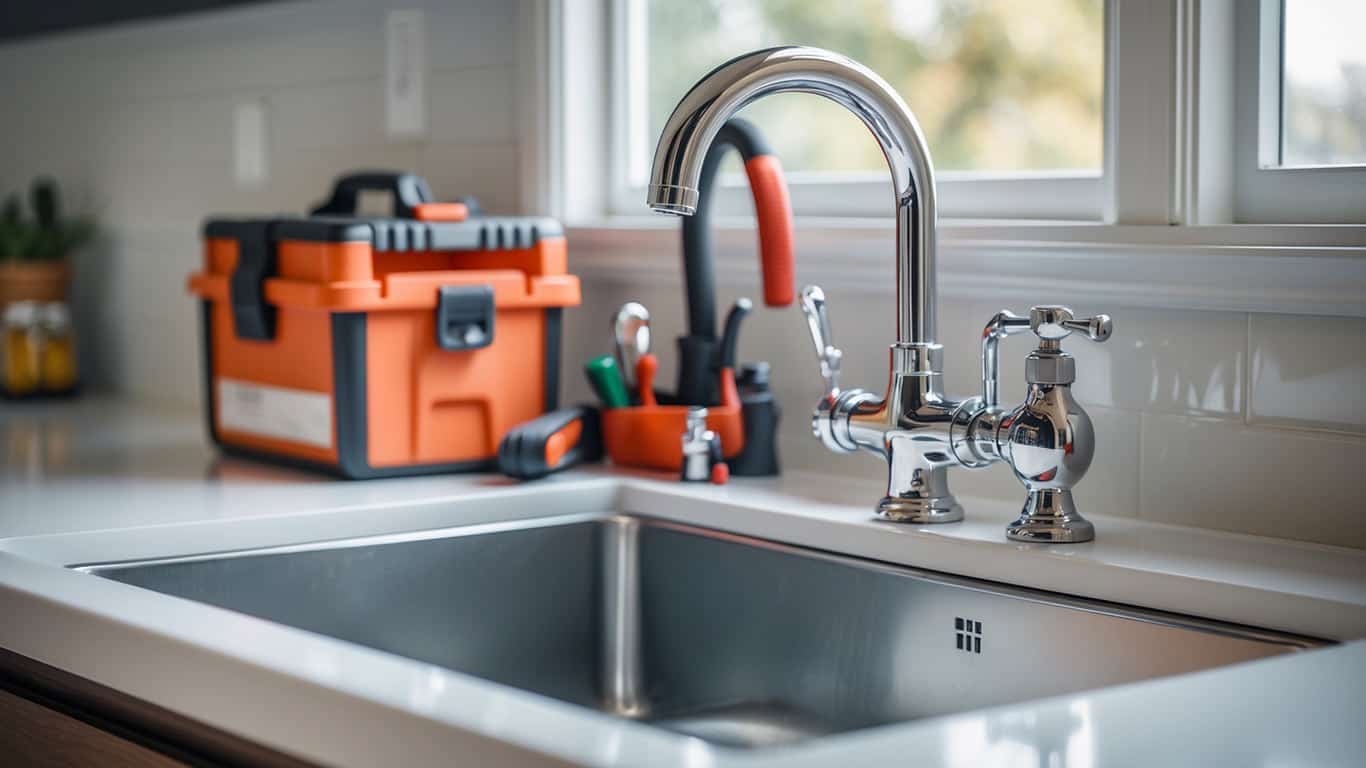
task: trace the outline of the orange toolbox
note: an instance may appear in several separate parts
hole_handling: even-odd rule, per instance
[[[499,440],[508,429],[557,407],[562,311],[581,302],[578,277],[568,274],[562,225],[552,219],[481,216],[474,201],[434,203],[426,182],[411,173],[355,173],[338,180],[331,198],[306,217],[211,219],[205,224],[204,270],[189,276],[189,291],[201,298],[207,415],[210,436],[224,451],[325,470],[352,479],[487,469],[494,466]],[[355,215],[360,192],[384,190],[393,195],[394,215],[385,219]]]

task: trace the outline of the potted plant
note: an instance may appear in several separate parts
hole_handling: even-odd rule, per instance
[[[64,217],[61,210],[59,189],[55,181],[49,178],[39,178],[33,182],[30,191],[30,213],[26,214],[17,194],[11,195],[0,208],[0,308],[19,301],[53,302],[65,300],[70,274],[67,258],[71,252],[88,242],[94,234],[94,223],[89,217]]]

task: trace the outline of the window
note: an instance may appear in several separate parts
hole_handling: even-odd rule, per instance
[[[1363,0],[854,0],[548,0],[538,18],[556,32],[541,72],[550,107],[545,120],[528,122],[556,138],[540,143],[538,163],[528,163],[528,188],[553,187],[547,198],[570,221],[591,222],[606,216],[644,217],[644,186],[661,125],[684,92],[711,68],[732,56],[765,46],[796,42],[844,52],[880,73],[905,97],[925,130],[935,162],[941,218],[1036,220],[1065,228],[1081,221],[1125,225],[1366,224],[1366,48],[1356,44],[1366,11]],[[761,100],[742,111],[762,128],[786,167],[795,213],[804,217],[886,217],[891,211],[890,183],[875,143],[853,116],[816,96],[786,93]],[[747,214],[750,200],[733,158],[717,193],[720,214]],[[1343,243],[1360,234],[1338,230]]]
[[[1280,166],[1301,166],[1366,164],[1366,46],[1362,46],[1366,28],[1366,4],[1358,0],[1292,0],[1283,6],[1282,84]]]
[[[758,48],[791,43],[829,48],[862,62],[887,79],[908,101],[925,131],[938,172],[943,215],[1100,218],[1102,201],[1097,193],[1104,163],[1104,0],[859,0],[841,4],[818,0],[619,0],[616,11],[623,18],[624,98],[618,102],[624,129],[620,209],[634,212],[639,206],[655,142],[675,104],[690,86],[721,61]],[[892,206],[886,165],[877,146],[864,127],[840,106],[806,94],[783,94],[764,99],[741,112],[761,127],[788,171],[797,213],[883,214]],[[739,184],[738,163],[731,158],[734,183]]]
[[[1237,87],[1234,220],[1252,223],[1366,223],[1366,206],[1361,203],[1366,186],[1366,50],[1360,45],[1362,24],[1366,24],[1366,5],[1357,0],[1261,0],[1240,5],[1237,21]]]
[[[1101,0],[1042,0],[1025,4],[1009,1],[913,0],[831,3],[824,0],[724,0],[684,3],[671,0],[646,0],[649,136],[658,136],[674,106],[690,86],[719,62],[752,50],[788,43],[808,44],[841,52],[877,71],[910,101],[927,136],[938,170],[1005,171],[1088,170],[1098,174],[1102,164],[1103,8]],[[747,110],[780,149],[785,165],[793,171],[885,171],[885,161],[865,130],[840,106],[799,93],[765,99]]]

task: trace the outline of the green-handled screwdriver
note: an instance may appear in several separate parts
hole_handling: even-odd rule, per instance
[[[626,407],[630,401],[622,377],[613,355],[603,355],[592,359],[585,366],[585,372],[592,387],[605,408],[617,408]]]

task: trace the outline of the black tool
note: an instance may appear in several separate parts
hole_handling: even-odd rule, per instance
[[[736,365],[738,338],[741,323],[753,309],[753,302],[747,298],[742,297],[737,300],[727,315],[725,323],[721,346],[719,352],[720,368],[728,368],[734,370]]]
[[[779,474],[780,468],[777,449],[778,426],[781,414],[779,405],[770,388],[770,367],[767,362],[759,361],[742,365],[736,373],[741,402],[745,439],[743,448],[739,454],[727,460],[731,474],[735,476],[773,476]]]
[[[499,446],[498,457],[499,471],[508,476],[526,480],[539,478],[582,463],[600,460],[603,453],[599,415],[598,409],[587,406],[579,406],[554,411],[518,425],[506,433]]]
[[[779,474],[780,469],[777,452],[777,433],[780,414],[779,406],[769,387],[770,367],[767,362],[760,361],[737,366],[737,349],[740,324],[752,309],[752,302],[741,297],[727,315],[720,349],[721,367],[733,370],[740,395],[745,439],[741,452],[727,461],[729,474],[736,476],[771,476]]]

